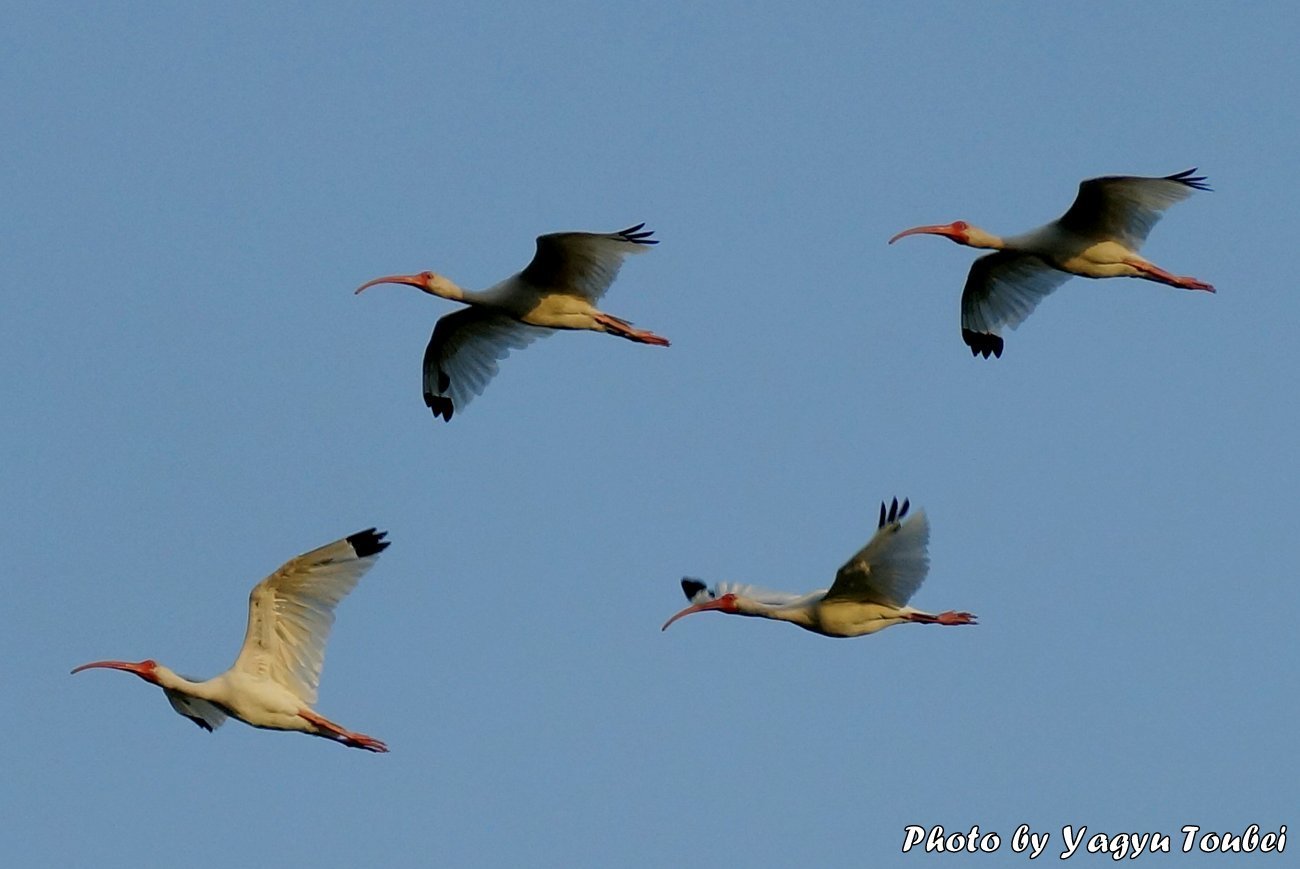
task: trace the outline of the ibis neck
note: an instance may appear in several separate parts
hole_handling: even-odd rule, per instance
[[[155,670],[155,678],[161,687],[202,699],[211,700],[217,700],[218,688],[216,684],[217,680],[213,679],[198,682],[190,680],[178,674],[166,667],[160,665]]]
[[[812,607],[804,604],[790,606],[768,605],[751,601],[749,611],[742,610],[740,614],[759,617],[788,622],[807,628],[816,623]]]
[[[517,276],[482,290],[467,290],[441,275],[435,275],[431,280],[420,286],[427,292],[448,300],[487,307],[512,309],[516,307],[522,291],[525,287],[518,281]]]
[[[970,227],[967,232],[965,245],[974,248],[996,250],[1002,250],[1008,247],[1007,241],[1000,237],[976,227]]]
[[[462,302],[472,302],[475,294],[471,291],[467,291],[446,278],[442,278],[433,282],[425,287],[426,291],[432,294],[448,300]]]

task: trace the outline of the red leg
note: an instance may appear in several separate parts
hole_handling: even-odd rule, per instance
[[[658,346],[669,346],[670,341],[649,331],[636,329],[629,322],[605,313],[597,313],[594,317],[595,321],[603,327],[608,332],[633,341]]]
[[[347,746],[367,750],[378,753],[388,753],[388,748],[382,741],[366,735],[349,731],[342,727],[309,710],[304,709],[299,711],[298,715],[323,731],[325,735],[329,735]]]
[[[910,621],[926,624],[957,625],[976,624],[976,615],[966,612],[946,611],[936,615],[925,613],[913,613],[908,616]]]
[[[1127,264],[1142,272],[1151,279],[1173,286],[1190,290],[1202,290],[1214,293],[1216,288],[1209,284],[1190,277],[1174,275],[1150,263],[1139,260],[1128,260]]]

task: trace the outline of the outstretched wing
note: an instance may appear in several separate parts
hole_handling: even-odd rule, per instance
[[[1115,239],[1136,252],[1167,208],[1187,198],[1196,190],[1210,190],[1204,177],[1193,174],[1198,170],[1194,168],[1165,177],[1107,176],[1082,181],[1075,201],[1059,222],[1067,230],[1089,239]]]
[[[552,330],[528,325],[485,308],[470,307],[446,315],[438,320],[426,349],[423,364],[423,392],[426,403],[435,415],[449,422],[455,410],[462,407],[482,391],[498,371],[498,361],[507,357],[512,349],[522,349],[538,338],[548,336]]]
[[[690,603],[701,603],[716,599],[730,592],[770,606],[783,606],[794,605],[808,599],[817,599],[826,594],[826,589],[818,589],[811,592],[800,594],[769,590],[751,585],[727,582],[719,582],[711,589],[701,580],[685,576],[681,581],[682,590]]]
[[[581,296],[593,303],[602,297],[615,279],[626,255],[644,252],[648,246],[658,243],[643,223],[614,233],[565,232],[538,236],[535,257],[519,275],[520,279],[544,292],[555,292]]]
[[[895,498],[889,509],[882,503],[879,527],[869,542],[838,571],[835,581],[826,595],[826,600],[843,599],[901,607],[905,605],[924,581],[930,565],[927,552],[929,525],[924,513],[918,510],[910,519],[904,521],[910,503],[905,499],[901,506]]]
[[[165,687],[163,691],[174,710],[208,732],[212,732],[224,722],[228,716],[226,712],[218,706],[208,701],[191,696]]]
[[[1035,256],[1007,251],[999,251],[978,258],[972,265],[961,298],[961,330],[963,339],[974,355],[1001,357],[1004,342],[1000,334],[1002,327],[1015,328],[1030,314],[1041,300],[1069,279],[1070,275],[1051,267]]]
[[[244,673],[271,679],[289,689],[307,705],[315,704],[328,636],[333,623],[335,607],[352,589],[389,543],[383,539],[386,533],[370,528],[294,558],[257,585],[250,594],[248,626],[244,643],[234,667]]]

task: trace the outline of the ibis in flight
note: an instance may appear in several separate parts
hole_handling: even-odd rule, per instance
[[[248,623],[244,643],[232,668],[206,681],[191,681],[151,659],[138,662],[109,660],[84,664],[72,670],[74,674],[93,667],[123,670],[161,687],[174,710],[207,731],[214,731],[229,715],[257,728],[303,732],[373,752],[387,752],[387,746],[378,739],[348,730],[314,711],[326,643],[338,602],[350,592],[390,542],[383,539],[386,533],[370,528],[294,558],[254,587],[250,595]]]
[[[929,563],[927,551],[929,527],[925,514],[919,510],[906,520],[910,502],[894,500],[887,506],[882,502],[877,531],[866,545],[840,568],[829,589],[818,589],[802,595],[762,590],[746,585],[719,583],[712,590],[699,580],[685,577],[680,584],[691,605],[671,617],[662,627],[664,631],[675,621],[692,613],[713,611],[787,621],[804,629],[832,637],[850,637],[870,634],[902,622],[948,625],[976,624],[976,617],[969,612],[949,611],[933,614],[906,605],[927,576]]]
[[[977,259],[970,269],[961,299],[961,334],[973,355],[1001,357],[1004,343],[1000,330],[1018,326],[1044,297],[1074,275],[1091,278],[1134,277],[1185,289],[1214,292],[1214,286],[1191,277],[1174,275],[1140,256],[1137,252],[1165,209],[1200,190],[1209,190],[1204,177],[1195,175],[1196,168],[1163,177],[1107,176],[1082,181],[1074,204],[1057,220],[1023,234],[1002,238],[963,221],[911,228],[895,235],[888,243],[910,235],[927,234],[940,235],[966,246],[996,251]]]
[[[426,349],[423,364],[423,396],[428,407],[445,421],[482,391],[498,370],[497,361],[556,330],[585,330],[603,332],[640,343],[668,347],[666,339],[598,309],[596,305],[614,281],[626,255],[640,253],[658,242],[642,223],[614,233],[566,232],[538,236],[534,258],[522,271],[483,291],[466,290],[433,271],[380,277],[362,284],[356,294],[376,284],[391,283],[411,285],[426,293],[469,305],[439,318]]]

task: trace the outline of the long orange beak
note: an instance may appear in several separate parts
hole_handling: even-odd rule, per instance
[[[661,627],[661,631],[665,630],[673,623],[683,617],[697,612],[701,612],[711,610],[724,610],[728,604],[721,599],[718,599],[689,606],[673,616]]]
[[[133,673],[146,679],[145,673],[151,671],[152,667],[146,667],[144,662],[132,662],[107,660],[83,664],[73,669],[70,674],[75,674],[84,670],[95,668],[104,668],[121,670]]]
[[[958,230],[952,225],[930,225],[920,226],[905,230],[897,234],[890,239],[888,243],[892,244],[903,237],[921,234],[934,234],[944,236],[956,240],[960,234]]]
[[[422,290],[426,289],[423,281],[419,275],[391,275],[377,278],[367,282],[362,285],[355,290],[353,294],[359,294],[369,287],[379,284],[388,283],[405,284],[413,286]]]

